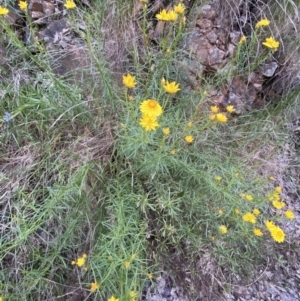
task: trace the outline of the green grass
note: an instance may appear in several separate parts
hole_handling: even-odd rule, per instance
[[[263,109],[236,116],[225,113],[229,122],[221,123],[210,120],[210,91],[231,80],[237,74],[245,77],[271,55],[266,51],[255,57],[258,35],[245,46],[241,45],[238,53],[226,69],[212,77],[198,78],[201,90],[185,90],[178,63],[182,58],[180,42],[188,32],[183,25],[175,24],[169,28],[168,36],[155,46],[143,40],[152,24],[147,12],[142,10],[132,21],[132,3],[121,1],[97,1],[91,10],[81,6],[66,16],[74,24],[76,34],[85,42],[90,58],[90,65],[82,82],[55,77],[51,70],[46,48],[39,44],[36,56],[30,52],[9,26],[4,26],[3,45],[12,51],[8,56],[9,63],[19,70],[18,77],[9,69],[1,69],[0,117],[10,112],[11,120],[2,120],[0,126],[0,165],[1,208],[0,223],[0,295],[6,300],[66,300],[75,294],[81,300],[108,300],[112,295],[120,300],[133,301],[129,291],[135,291],[140,298],[146,281],[159,275],[162,270],[172,270],[175,277],[188,272],[192,279],[190,298],[195,298],[193,287],[203,275],[218,273],[221,267],[231,275],[237,273],[250,274],[254,268],[264,264],[272,253],[277,257],[277,246],[263,224],[269,219],[282,225],[289,222],[281,211],[276,214],[267,197],[284,177],[278,164],[284,145],[291,142],[287,126],[294,117],[293,112],[299,110],[298,99],[294,93],[287,94],[278,104],[272,102]],[[154,131],[147,132],[140,125],[140,102],[150,98],[157,99],[165,110],[158,120],[160,126]],[[181,92],[170,95],[165,92],[161,82],[163,78],[180,83]],[[121,84],[121,75],[129,72],[136,77],[137,87],[127,91]],[[242,216],[256,208],[260,210],[255,226],[242,220]],[[71,263],[84,255],[88,255],[82,268]],[[261,238],[253,235],[254,227],[261,229],[265,235]],[[193,144],[184,142],[187,135],[194,136]],[[283,247],[293,243],[287,233]],[[247,69],[241,55],[253,63]],[[90,291],[91,283],[100,284],[95,292]],[[86,30],[76,29],[79,21],[85,24]],[[133,33],[129,29],[134,21],[139,25]],[[228,231],[225,235],[220,232],[219,226],[226,226]],[[254,200],[248,201],[241,194],[251,194]],[[164,135],[161,129],[170,127],[170,135]],[[114,42],[118,42],[118,52],[114,48]],[[121,65],[123,60],[127,65],[125,69]],[[169,45],[169,37],[173,37],[173,42]]]

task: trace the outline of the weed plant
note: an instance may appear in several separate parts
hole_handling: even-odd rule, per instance
[[[24,74],[31,74],[28,81],[13,81],[10,76],[2,81],[0,111],[2,117],[0,146],[1,156],[0,183],[1,187],[0,282],[0,300],[71,300],[75,294],[81,300],[135,301],[142,296],[142,288],[165,268],[174,269],[182,261],[191,274],[202,274],[194,267],[209,253],[211,265],[235,273],[248,272],[264,261],[277,243],[285,243],[290,240],[279,226],[294,218],[294,214],[281,199],[282,187],[278,185],[274,167],[265,168],[263,162],[273,162],[286,138],[282,130],[285,122],[276,122],[284,109],[288,111],[294,104],[288,96],[281,111],[271,107],[238,118],[232,105],[223,109],[209,102],[209,91],[229,77],[248,74],[263,63],[280,45],[270,43],[258,56],[254,55],[265,38],[255,31],[250,40],[240,42],[228,73],[220,75],[213,83],[201,79],[202,90],[189,91],[180,83],[179,56],[178,44],[185,33],[186,16],[181,1],[168,11],[158,13],[155,17],[166,24],[166,34],[154,49],[147,37],[149,27],[147,1],[141,1],[140,36],[145,46],[146,60],[140,61],[135,39],[129,49],[132,59],[132,67],[122,75],[123,83],[121,87],[105,58],[106,39],[98,39],[98,32],[107,25],[106,13],[124,29],[132,7],[125,1],[114,1],[110,7],[106,1],[97,1],[89,14],[68,0],[68,16],[76,28],[76,16],[81,17],[87,23],[85,32],[76,32],[85,41],[92,62],[90,78],[94,80],[73,84],[53,74],[48,60],[49,54],[43,45],[38,45],[38,55],[30,52],[1,15],[0,20],[6,39],[18,55],[17,61]],[[267,148],[266,152],[260,156],[260,151]],[[250,61],[249,68],[242,68]]]

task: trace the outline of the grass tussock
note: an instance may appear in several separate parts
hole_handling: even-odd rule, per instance
[[[285,29],[295,27],[298,12],[295,2],[289,1],[254,8],[246,29],[239,27],[246,38],[238,43],[234,55],[224,68],[214,74],[204,74],[196,80],[201,89],[192,89],[184,83],[179,63],[182,59],[181,44],[189,34],[189,16],[196,15],[201,7],[197,2],[187,10],[180,1],[166,11],[153,10],[152,3],[121,1],[95,1],[88,7],[78,7],[67,10],[67,17],[72,24],[74,36],[84,43],[87,66],[82,77],[57,77],[52,69],[51,52],[43,43],[34,42],[32,51],[5,20],[4,13],[0,17],[2,45],[6,50],[5,67],[0,69],[0,113],[3,117],[0,124],[0,201],[0,296],[5,300],[120,300],[133,301],[142,298],[145,283],[152,283],[163,269],[172,270],[176,279],[189,277],[189,292],[191,300],[212,285],[217,277],[222,288],[222,279],[239,273],[250,274],[252,270],[277,255],[278,245],[289,247],[293,242],[284,226],[293,223],[295,212],[284,199],[283,181],[289,162],[282,163],[282,146],[290,143],[287,125],[299,107],[293,90],[286,89],[279,103],[269,103],[266,107],[239,115],[233,105],[221,106],[212,102],[211,91],[231,82],[234,77],[246,78],[265,62],[277,55],[283,56],[287,67],[280,79],[287,82],[295,70],[293,62],[299,53],[277,33],[279,19]],[[232,22],[242,4],[222,1],[222,11],[230,29],[242,25]],[[162,35],[152,41],[150,33],[158,21],[165,22]],[[24,20],[33,32],[39,30],[24,13]],[[262,19],[271,20],[270,25],[254,26]],[[296,86],[296,81],[287,88]]]

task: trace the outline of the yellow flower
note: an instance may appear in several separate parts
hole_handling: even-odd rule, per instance
[[[152,280],[153,278],[153,277],[152,273],[148,273],[147,275],[148,279]]]
[[[223,210],[221,209],[219,209],[218,212],[221,216],[223,214]]]
[[[240,210],[239,209],[235,209],[235,214],[240,214]]]
[[[235,109],[233,105],[228,105],[227,107],[226,105],[226,109],[229,113],[233,113],[235,110]]]
[[[270,23],[271,22],[267,19],[263,19],[259,21],[258,21],[255,26],[256,29],[261,27],[268,26]]]
[[[130,262],[129,261],[125,261],[124,263],[124,267],[127,268],[130,266]]]
[[[245,196],[246,200],[251,201],[253,200],[253,196],[250,194],[246,194]]]
[[[140,2],[144,3],[148,3],[148,0],[140,0]]]
[[[132,299],[135,299],[137,295],[135,291],[130,291],[130,293],[129,294]]]
[[[95,292],[99,287],[99,285],[98,284],[93,282],[92,284],[91,282],[91,286],[90,290],[91,292]]]
[[[112,297],[107,300],[108,301],[119,301],[119,299],[114,297],[113,295]]]
[[[218,113],[219,111],[219,110],[218,106],[215,105],[210,107],[210,111],[213,113]]]
[[[265,46],[271,49],[274,49],[276,51],[279,46],[280,45],[278,41],[277,41],[272,37],[268,37],[270,38],[266,38],[265,42],[261,43]]]
[[[272,237],[276,242],[280,243],[284,242],[285,237],[285,233],[284,232],[280,227],[276,226],[274,227],[270,230],[270,232]]]
[[[190,127],[192,127],[193,123],[191,122],[192,121],[188,122],[187,126]]]
[[[217,113],[216,116],[216,120],[221,123],[223,123],[227,122],[228,119],[227,118],[225,114],[221,113]]]
[[[194,139],[192,135],[189,135],[185,136],[185,140],[187,143],[191,143],[195,140]]]
[[[128,98],[129,101],[133,101],[133,99],[134,99],[132,95],[131,94]]]
[[[254,216],[255,215],[259,215],[260,214],[260,210],[255,208],[253,211]]]
[[[169,17],[168,14],[164,8],[159,14],[156,14],[156,18],[161,21],[169,21]]]
[[[243,217],[242,217],[245,222],[248,222],[254,224],[256,223],[256,219],[255,215],[249,212],[245,214],[244,213]]]
[[[72,265],[77,265],[79,267],[83,267],[85,264],[87,255],[85,254],[83,254],[83,255],[76,260],[77,261],[72,261]]]
[[[171,150],[171,154],[174,155],[176,154],[176,150]]]
[[[221,234],[226,234],[228,231],[226,226],[222,225],[220,227],[219,225],[219,230]]]
[[[276,179],[272,176],[270,176],[269,179],[273,181]]]
[[[180,14],[184,13],[185,9],[184,5],[182,5],[182,3],[177,4],[179,5],[174,6],[174,9],[175,13]]]
[[[6,15],[10,12],[9,11],[7,8],[3,7],[0,5],[0,15]]]
[[[286,204],[284,202],[280,201],[272,201],[272,205],[277,209],[282,209]]]
[[[257,228],[256,227],[253,231],[255,235],[259,237],[263,236],[263,234],[261,230]]]
[[[211,114],[209,117],[210,120],[213,121],[216,119],[216,114]]]
[[[222,179],[222,177],[220,176],[215,176],[215,180],[217,181],[221,181]]]
[[[266,228],[270,231],[277,226],[271,221],[266,221],[265,224]]]
[[[148,117],[153,119],[154,117],[155,119],[158,117],[163,113],[163,109],[162,108],[158,102],[152,99],[148,99],[148,100],[143,101],[140,106],[140,109],[143,114],[148,116]]]
[[[245,43],[247,39],[245,35],[244,35],[240,38],[239,43],[240,45],[244,43],[244,41]]]
[[[0,297],[0,301],[3,301],[3,297],[1,295]]]
[[[170,134],[170,129],[168,128],[163,128],[163,134],[166,135],[166,136]]]
[[[271,201],[280,201],[280,194],[279,196],[278,192],[274,191],[274,192],[267,196],[268,200]]]
[[[179,91],[180,90],[179,86],[180,85],[175,82],[171,82],[171,83],[167,81],[166,80],[166,84],[163,85],[164,88],[167,93],[173,94]]]
[[[72,9],[76,7],[76,5],[73,0],[66,0],[65,5],[64,3],[64,7],[66,7],[68,9]]]
[[[133,88],[135,87],[137,83],[135,81],[135,77],[128,73],[127,75],[123,75],[123,84],[128,88]]]
[[[147,115],[143,114],[142,118],[140,120],[140,125],[147,131],[155,130],[159,125],[157,121],[156,122],[156,118],[152,118]]]
[[[295,217],[294,212],[290,210],[286,210],[288,211],[284,211],[286,212],[284,213],[287,218],[290,219],[294,219]]]
[[[275,189],[276,192],[278,193],[282,192],[282,187],[280,186],[276,186]]]
[[[167,14],[168,14],[168,20],[166,21],[173,21],[177,20],[178,16],[178,14],[173,10],[169,10]]]
[[[21,10],[24,11],[27,9],[27,2],[25,1],[20,1],[18,5]]]

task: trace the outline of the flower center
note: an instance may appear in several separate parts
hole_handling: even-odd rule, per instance
[[[155,108],[156,106],[156,102],[154,100],[150,100],[148,105],[149,105],[150,108]]]

